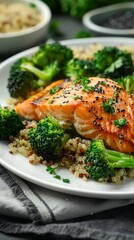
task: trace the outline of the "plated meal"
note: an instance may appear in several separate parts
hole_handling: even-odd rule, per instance
[[[131,47],[120,44],[116,46],[111,45],[107,46],[94,43],[86,48],[67,46],[56,43],[45,43],[33,52],[30,56],[23,54],[17,57],[16,61],[11,61],[6,85],[10,98],[7,99],[7,104],[3,103],[0,111],[1,117],[1,129],[3,129],[0,136],[1,140],[6,140],[5,144],[11,159],[15,159],[16,154],[20,154],[30,161],[29,168],[35,165],[34,169],[45,168],[44,175],[51,173],[54,181],[71,184],[72,178],[65,177],[73,175],[87,186],[92,183],[102,182],[105,186],[114,183],[120,183],[127,178],[132,178],[134,174],[133,108],[134,102],[133,94],[134,90],[134,60],[133,47]],[[59,174],[61,168],[65,174]],[[65,173],[69,168],[70,174]]]

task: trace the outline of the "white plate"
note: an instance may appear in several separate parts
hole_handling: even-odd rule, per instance
[[[45,166],[41,165],[36,166],[32,165],[28,162],[28,159],[19,154],[15,155],[11,155],[8,151],[7,143],[0,143],[0,163],[6,168],[17,175],[34,183],[47,188],[62,192],[69,193],[75,195],[90,197],[103,198],[134,198],[134,179],[130,179],[120,184],[104,184],[89,180],[86,182],[82,180],[77,178],[70,172],[67,169],[59,170],[59,174],[64,178],[70,178],[70,184],[64,183],[61,181],[56,179],[45,170]],[[32,55],[38,48],[33,48],[23,52],[12,57],[4,62],[0,66],[0,105],[6,105],[6,100],[9,96],[7,89],[7,81],[9,74],[9,70],[11,66],[18,58]],[[105,45],[114,45],[125,44],[134,46],[134,42],[133,39],[125,38],[89,38],[91,39],[76,40],[72,40],[62,41],[62,43],[69,46],[72,45],[86,47],[92,43],[101,43]]]

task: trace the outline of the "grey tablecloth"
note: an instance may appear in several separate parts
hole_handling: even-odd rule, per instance
[[[81,239],[88,239],[109,240],[134,239],[134,231],[132,218],[126,223],[124,217],[121,219],[118,218],[112,219],[99,218],[95,219],[96,214],[112,209],[131,204],[132,208],[132,212],[134,212],[134,199],[128,200],[111,200],[87,198],[64,194],[49,190],[27,182],[21,179],[0,166],[0,232],[9,234],[22,235],[32,234],[32,236],[40,236],[40,238],[49,234],[62,239],[64,236]]]

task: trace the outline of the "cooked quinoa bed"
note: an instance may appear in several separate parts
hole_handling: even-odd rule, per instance
[[[57,166],[68,168],[75,176],[80,178],[86,181],[89,177],[90,178],[89,174],[86,170],[85,157],[85,153],[87,149],[87,148],[90,144],[90,140],[79,138],[81,137],[76,137],[68,140],[64,147],[63,154],[63,155],[60,160],[55,163],[50,159],[49,163],[46,161],[41,157],[35,154],[30,145],[27,138],[27,134],[30,128],[32,128],[36,127],[37,123],[36,121],[24,121],[25,126],[26,128],[20,131],[19,135],[18,136],[14,138],[12,137],[10,138],[11,142],[8,146],[9,146],[9,152],[12,154],[16,154],[17,152],[23,155],[28,158],[30,163],[33,164],[42,164],[47,166],[50,165],[54,166],[55,165],[59,165]],[[134,177],[134,169],[127,170],[125,169],[118,169],[120,170],[116,170],[116,174],[111,180],[111,182],[118,183],[126,179],[126,177]]]
[[[41,157],[36,155],[34,151],[33,151],[27,138],[27,134],[30,128],[32,128],[36,127],[37,123],[36,121],[29,121],[25,120],[24,123],[25,125],[25,129],[21,130],[18,136],[14,138],[12,136],[10,139],[11,143],[7,146],[9,146],[9,151],[12,155],[18,152],[28,158],[30,163],[33,164],[42,164],[47,166],[50,165],[59,165],[57,166],[68,168],[75,176],[83,179],[84,180],[90,179],[89,173],[86,170],[85,157],[85,153],[87,149],[87,148],[90,144],[90,140],[79,138],[81,137],[76,137],[68,140],[64,147],[62,157],[55,163],[51,161],[51,158],[49,163],[44,159]],[[92,59],[92,55],[97,51],[103,47],[103,45],[97,44],[91,44],[88,49],[78,48],[74,48],[73,46],[73,50],[75,57],[82,59]],[[132,169],[120,169],[116,170],[116,173],[114,177],[112,177],[111,182],[118,183],[124,180],[128,177],[134,177],[134,168]],[[118,47],[121,49],[126,50],[132,54],[132,57],[134,61],[134,48],[128,46],[124,46],[122,45]],[[12,107],[17,102],[13,99],[12,99],[7,102],[10,103]]]

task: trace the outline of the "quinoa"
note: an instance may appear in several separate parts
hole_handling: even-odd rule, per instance
[[[44,159],[40,156],[37,155],[32,149],[29,142],[28,141],[27,134],[30,128],[33,128],[37,126],[37,122],[35,121],[26,121],[25,119],[24,123],[25,125],[25,129],[21,130],[19,134],[15,137],[11,137],[10,139],[11,143],[7,146],[9,146],[9,152],[12,154],[16,154],[17,152],[23,155],[28,158],[30,163],[33,164],[42,164],[47,166],[48,165],[55,165],[69,169],[75,176],[80,178],[84,180],[90,179],[90,175],[89,174],[86,170],[85,155],[87,149],[90,144],[90,140],[77,137],[69,139],[67,143],[65,144],[61,158],[56,163],[50,162],[49,163]],[[72,49],[75,57],[81,59],[92,59],[93,54],[104,47],[102,44],[92,44],[87,48],[86,49],[79,47],[80,48],[72,47]],[[134,168],[130,169],[117,169],[115,173],[115,176],[111,178],[111,182],[118,183],[122,182],[124,180],[128,177],[134,177]],[[133,48],[129,46],[121,45],[117,47],[122,50],[126,50],[131,53],[133,59],[134,61],[134,48]],[[8,102],[11,106],[12,107],[18,103],[18,100],[13,99],[9,99]]]
[[[37,155],[32,149],[27,137],[28,132],[30,128],[35,128],[37,126],[37,122],[35,121],[23,121],[24,125],[25,125],[25,129],[21,130],[19,134],[15,137],[12,137],[11,135],[10,139],[11,143],[8,145],[9,149],[9,152],[12,154],[16,154],[17,152],[28,158],[30,163],[33,164],[38,164],[42,162],[43,161],[42,157]]]
[[[4,33],[17,32],[25,29],[30,28],[36,25],[42,21],[42,14],[38,11],[36,7],[33,7],[27,4],[21,3],[17,3],[0,3],[0,33]]]

